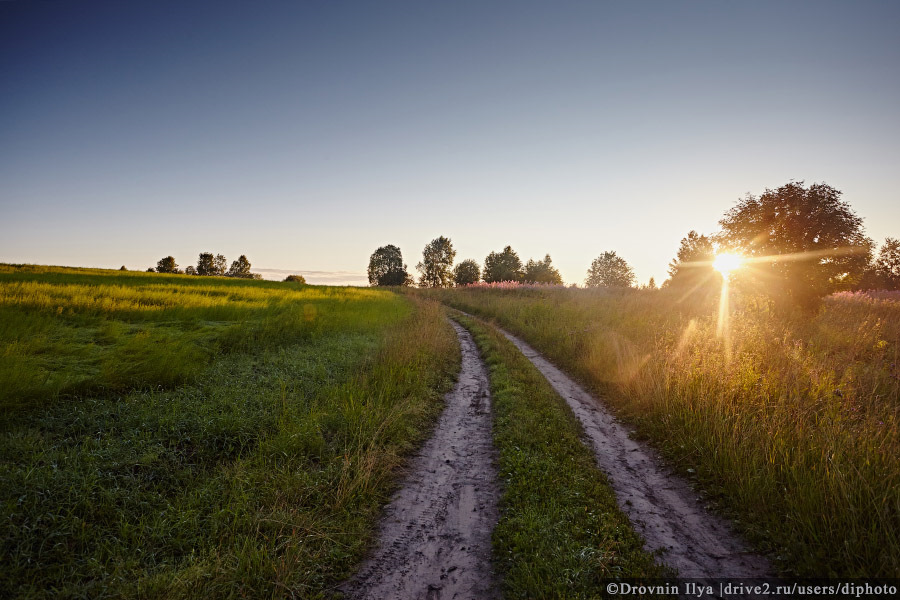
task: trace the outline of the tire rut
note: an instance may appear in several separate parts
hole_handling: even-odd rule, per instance
[[[581,423],[593,449],[599,466],[606,474],[616,494],[619,505],[645,540],[645,548],[650,551],[662,550],[662,562],[677,570],[681,577],[698,578],[731,577],[770,577],[773,571],[764,557],[749,551],[724,520],[710,513],[699,504],[695,494],[683,479],[665,469],[646,446],[630,438],[627,430],[597,400],[530,346],[515,336],[498,328],[534,365],[565,400]]]
[[[411,463],[404,484],[386,507],[380,529],[378,546],[353,577],[339,588],[349,598],[426,598],[430,600],[462,598],[493,598],[497,596],[491,559],[491,533],[499,519],[498,504],[499,492],[491,432],[491,402],[488,375],[471,334],[451,320],[460,342],[462,361],[459,378],[453,390],[445,396],[446,405],[434,433]]]

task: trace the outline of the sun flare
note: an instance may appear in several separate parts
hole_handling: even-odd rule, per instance
[[[742,266],[744,261],[742,257],[732,254],[718,254],[713,262],[713,268],[722,274],[726,276],[733,271]]]

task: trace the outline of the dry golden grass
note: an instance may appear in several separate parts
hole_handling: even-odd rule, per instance
[[[700,480],[711,504],[717,504],[738,519],[744,532],[772,555],[781,571],[815,575],[900,576],[900,324],[900,302],[855,293],[828,298],[823,311],[814,317],[772,314],[767,304],[751,297],[733,303],[730,327],[730,352],[717,332],[716,302],[694,302],[665,291],[601,291],[554,289],[458,289],[435,292],[445,303],[492,319],[521,336],[606,397],[612,407],[662,450],[681,470]]]

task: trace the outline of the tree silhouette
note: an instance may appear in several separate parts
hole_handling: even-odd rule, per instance
[[[423,251],[423,260],[415,267],[420,273],[419,287],[429,287],[440,288],[453,286],[453,276],[452,267],[456,252],[453,248],[451,239],[440,236],[427,244]]]
[[[178,266],[175,262],[175,258],[171,256],[167,256],[159,260],[157,264],[156,271],[159,273],[178,273]]]
[[[227,263],[226,257],[221,254],[217,254],[213,261],[214,275],[221,276],[225,275],[226,271]]]
[[[551,256],[547,253],[542,261],[536,261],[530,258],[524,269],[523,280],[527,282],[534,283],[552,284],[561,285],[563,282],[560,273],[556,268],[552,266]]]
[[[512,250],[511,246],[507,246],[500,252],[491,252],[485,259],[484,267],[482,275],[485,282],[490,283],[508,281],[522,281],[523,276],[522,267],[522,263],[517,253]]]
[[[592,261],[584,284],[588,287],[612,287],[627,288],[633,285],[635,278],[633,270],[624,259],[620,257],[613,251],[607,251]]]
[[[230,277],[250,279],[254,277],[250,271],[251,265],[245,255],[241,255],[237,260],[233,261],[231,266],[226,275]]]
[[[284,280],[284,282],[292,282],[302,284],[306,284],[305,278],[301,275],[292,274],[287,276]]]
[[[713,282],[716,286],[721,282],[715,278],[715,272],[712,266],[715,256],[715,251],[712,240],[708,237],[691,230],[686,237],[682,238],[675,258],[669,264],[668,272],[669,276],[668,285],[679,288],[694,288],[708,282]]]
[[[214,255],[208,252],[204,252],[199,255],[197,267],[196,266],[197,275],[206,276],[224,276],[226,272],[227,261],[224,255],[220,254]]]
[[[481,278],[481,271],[477,261],[470,259],[466,259],[457,264],[454,268],[453,272],[455,284],[461,286],[477,283]]]
[[[709,299],[720,291],[722,279],[712,266],[715,259],[716,253],[712,239],[695,231],[691,230],[686,237],[682,238],[675,258],[669,264],[669,278],[663,283],[663,287],[679,290],[685,297],[690,296],[696,299]]]
[[[403,263],[401,251],[397,246],[387,245],[378,248],[370,257],[368,269],[368,279],[371,286],[395,286],[408,285],[411,279],[407,271],[407,266]]]
[[[184,271],[186,275],[197,275],[197,271],[195,267],[192,265],[188,265],[185,269]]]
[[[122,265],[119,270],[122,271],[127,271],[127,268],[123,265]]]
[[[210,276],[215,275],[214,257],[212,253],[204,252],[199,255],[196,269],[197,275],[204,276]]]
[[[888,236],[880,249],[877,258],[874,263],[874,267],[875,273],[879,281],[879,287],[890,290],[896,290],[900,289],[900,240]]]
[[[752,279],[758,288],[777,298],[787,299],[804,308],[815,308],[823,296],[837,289],[850,286],[860,278],[870,260],[872,241],[864,235],[862,221],[841,198],[841,192],[823,183],[807,186],[801,181],[788,183],[774,190],[768,188],[759,198],[748,194],[720,220],[722,231],[715,238],[723,247],[753,258],[752,269],[746,269],[746,278]]]

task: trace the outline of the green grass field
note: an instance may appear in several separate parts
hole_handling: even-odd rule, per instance
[[[717,334],[716,305],[681,301],[681,295],[659,291],[601,291],[556,289],[469,289],[422,292],[454,307],[487,318],[517,334],[596,391],[684,474],[699,481],[709,503],[737,519],[740,530],[770,555],[781,572],[815,576],[900,576],[900,313],[900,301],[857,294],[832,296],[817,317],[773,315],[766,306],[751,299],[735,304],[730,326],[731,352]]]
[[[321,596],[357,563],[370,541],[377,516],[392,487],[400,459],[426,436],[458,367],[458,343],[441,310],[433,304],[373,289],[325,288],[281,283],[64,268],[1,266],[0,275],[0,384],[3,415],[0,425],[0,498],[2,502],[0,597],[224,597]]]
[[[745,535],[772,558],[782,573],[818,576],[899,576],[900,568],[900,302],[889,296],[837,295],[816,318],[771,314],[766,305],[747,299],[734,303],[728,349],[717,329],[715,304],[687,301],[664,291],[609,292],[552,288],[418,290],[400,295],[385,289],[320,287],[286,283],[70,268],[0,265],[0,499],[2,510],[0,597],[147,598],[328,597],[364,556],[405,457],[427,437],[459,367],[458,342],[437,300],[495,322],[519,335],[602,396],[680,471],[698,482],[708,504],[734,518]],[[489,368],[502,493],[500,522],[494,532],[494,559],[505,597],[594,597],[606,578],[665,576],[619,510],[570,410],[526,359],[488,324],[456,315],[471,330]]]

